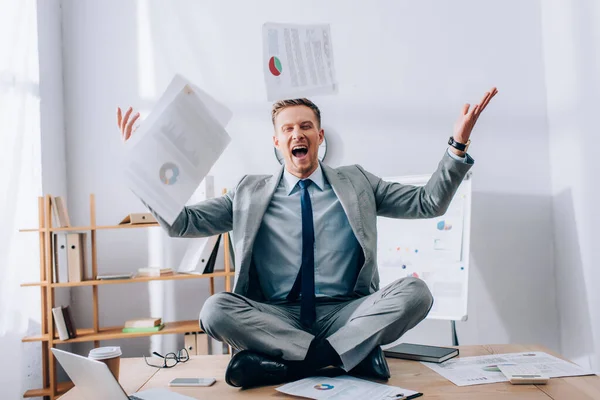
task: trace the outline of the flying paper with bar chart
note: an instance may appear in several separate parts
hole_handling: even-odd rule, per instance
[[[307,25],[266,23],[263,26],[263,68],[267,92],[267,100],[272,101],[288,98],[295,98],[316,95],[332,94],[336,92],[336,84],[330,28],[328,24]]]

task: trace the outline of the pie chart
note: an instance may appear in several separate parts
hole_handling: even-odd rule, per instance
[[[316,385],[313,387],[317,390],[330,390],[334,388],[334,386],[330,384],[325,383],[321,383]]]
[[[282,70],[282,66],[280,60],[276,57],[274,56],[270,58],[269,63],[269,69],[271,73],[275,76],[279,76],[281,74]]]

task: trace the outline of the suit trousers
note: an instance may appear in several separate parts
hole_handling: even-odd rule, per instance
[[[388,344],[395,341],[425,318],[433,303],[433,298],[427,286],[421,279],[407,277],[395,281],[377,292],[361,298],[344,301],[324,300],[317,299],[316,312],[316,321],[311,329],[304,328],[300,322],[300,302],[275,304],[254,301],[238,294],[227,292],[218,293],[207,299],[200,313],[200,324],[203,330],[212,337],[239,350],[249,350],[285,360],[304,360],[313,338],[326,339],[341,358],[344,370],[349,371],[364,359],[376,346]]]

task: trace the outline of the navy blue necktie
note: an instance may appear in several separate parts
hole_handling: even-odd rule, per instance
[[[316,317],[315,301],[314,262],[314,244],[315,240],[314,236],[313,213],[308,188],[312,182],[311,180],[300,180],[298,184],[301,190],[302,233],[302,262],[300,270],[292,288],[287,297],[290,301],[296,300],[301,291],[301,304],[300,321],[305,327],[310,328],[315,321]]]

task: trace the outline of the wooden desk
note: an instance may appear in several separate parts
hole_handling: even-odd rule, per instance
[[[547,385],[512,385],[508,382],[464,387],[457,386],[418,362],[387,358],[392,376],[388,384],[419,391],[424,393],[423,399],[462,399],[509,399],[530,400],[566,399],[570,400],[589,399],[600,399],[600,377],[592,376],[551,379]],[[120,381],[128,394],[151,388],[166,388],[170,380],[177,377],[213,377],[218,380],[213,386],[201,388],[168,388],[196,399],[237,399],[294,398],[275,392],[274,387],[265,387],[243,390],[231,387],[224,382],[224,373],[229,360],[229,355],[217,356],[194,356],[186,363],[180,364],[173,368],[157,370],[147,366],[142,358],[122,359]],[[540,346],[510,345],[484,345],[480,346],[459,346],[461,356],[470,356],[529,351],[543,351],[558,357],[561,356]],[[63,396],[60,400],[74,400],[79,398],[76,387]]]

